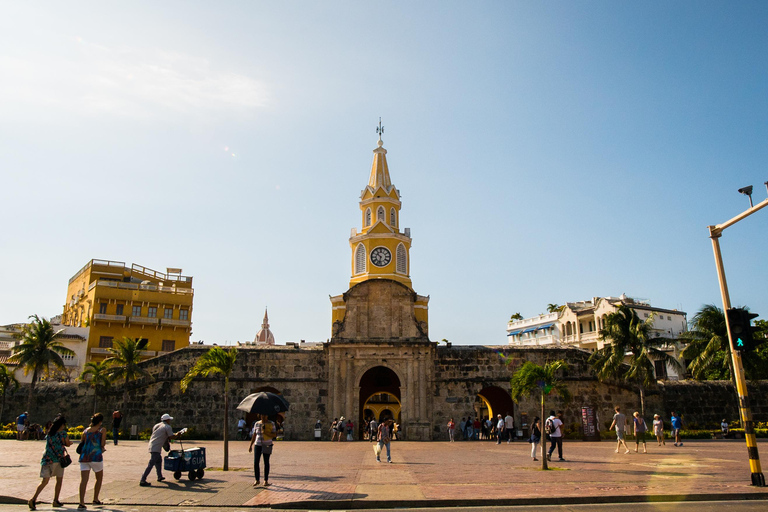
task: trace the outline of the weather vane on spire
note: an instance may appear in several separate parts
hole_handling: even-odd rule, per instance
[[[381,117],[380,117],[379,122],[379,126],[376,128],[376,132],[379,136],[379,140],[381,143],[382,139],[382,136],[384,132],[384,128],[381,123]]]

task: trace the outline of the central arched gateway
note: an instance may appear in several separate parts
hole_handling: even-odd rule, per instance
[[[399,377],[392,369],[382,366],[376,366],[366,371],[361,377],[359,385],[359,406],[358,425],[361,427],[365,425],[365,421],[373,417],[379,422],[384,419],[392,418],[398,423],[402,423],[401,410],[401,383]]]

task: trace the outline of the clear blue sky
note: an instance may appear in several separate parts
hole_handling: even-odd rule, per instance
[[[721,304],[707,226],[727,220],[749,206],[736,189],[752,183],[755,202],[765,199],[768,159],[768,2],[737,2],[175,2],[10,2],[0,17],[0,255],[0,325],[24,320],[31,314],[60,314],[69,277],[92,258],[135,262],[156,269],[180,267],[195,279],[194,340],[223,343],[253,339],[267,305],[277,341],[324,340],[330,336],[330,296],[346,291],[350,274],[349,230],[359,225],[358,195],[367,182],[378,119],[382,116],[391,177],[402,194],[401,226],[412,228],[412,280],[417,292],[430,296],[430,337],[460,344],[506,344],[505,325],[513,311],[528,316],[543,312],[548,304],[623,293],[692,314],[705,303]],[[733,302],[768,317],[768,208],[726,231],[722,244]]]

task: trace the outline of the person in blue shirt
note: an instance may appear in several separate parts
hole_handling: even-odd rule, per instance
[[[682,421],[681,417],[679,413],[671,412],[671,422],[673,433],[675,440],[674,446],[683,446],[680,436],[680,431],[682,428]]]

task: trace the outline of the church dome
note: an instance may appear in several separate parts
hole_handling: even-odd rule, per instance
[[[275,345],[275,340],[274,336],[269,327],[267,310],[265,308],[265,313],[263,321],[261,328],[257,333],[254,339],[254,343],[258,344]]]

